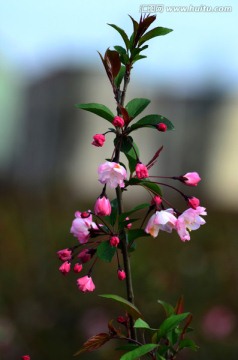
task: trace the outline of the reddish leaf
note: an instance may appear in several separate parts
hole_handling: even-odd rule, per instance
[[[180,314],[184,312],[184,298],[185,297],[181,296],[178,301],[175,307],[175,314]]]
[[[123,118],[126,125],[130,123],[129,122],[131,121],[131,119],[126,109],[119,104],[117,104],[118,108],[119,108]]]
[[[111,339],[111,335],[110,335],[106,333],[100,333],[90,338],[84,343],[79,351],[74,354],[74,356],[76,356],[84,352],[90,352],[98,349],[108,341]]]
[[[157,151],[153,157],[146,166],[148,170],[154,165],[157,160],[158,156],[159,157],[161,150],[162,152],[163,146],[161,146]]]
[[[107,65],[108,69],[113,79],[116,77],[120,70],[121,66],[120,58],[118,52],[113,50],[110,50],[108,49],[105,54],[104,60]]]

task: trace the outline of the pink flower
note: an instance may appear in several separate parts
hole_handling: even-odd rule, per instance
[[[159,230],[165,231],[171,233],[173,229],[175,229],[177,221],[177,219],[174,215],[174,213],[173,209],[168,209],[166,210],[156,211],[156,213],[152,215],[147,224],[146,229],[145,227],[145,232],[149,234],[154,238],[158,236]]]
[[[21,360],[30,360],[30,356],[28,355],[23,355],[22,357],[21,355]]]
[[[203,319],[202,323],[202,327],[205,334],[207,336],[210,338],[217,339],[217,340],[226,338],[227,337],[231,334],[234,329],[236,325],[236,317],[234,313],[228,307],[218,305],[208,310]]]
[[[58,251],[57,254],[60,260],[65,261],[70,260],[72,255],[72,251],[71,250],[67,248],[68,249],[63,249]]]
[[[73,270],[76,274],[77,273],[81,272],[83,268],[82,264],[76,263],[74,266]]]
[[[120,270],[119,268],[117,275],[118,273],[118,279],[122,281],[126,278],[126,274],[124,270]]]
[[[87,242],[90,236],[90,229],[97,229],[97,225],[92,221],[92,215],[88,213],[83,213],[81,214],[78,210],[75,214],[75,218],[72,223],[72,225],[70,231],[79,241],[82,244]],[[84,218],[83,214],[88,214],[88,216]]]
[[[100,165],[98,169],[99,181],[103,184],[108,184],[110,188],[115,188],[118,186],[122,187],[121,188],[125,186],[124,181],[127,177],[126,169],[122,166],[119,163],[106,161],[106,162]]]
[[[190,208],[184,211],[178,218],[176,226],[177,231],[179,236],[182,241],[188,241],[190,240],[190,236],[189,231],[195,230],[199,228],[201,225],[205,224],[205,220],[199,215],[207,215],[206,210],[204,207],[199,206],[195,209]]]
[[[157,130],[162,132],[166,132],[167,128],[167,125],[164,123],[158,123],[156,126]]]
[[[198,173],[196,172],[189,172],[191,173],[186,173],[186,174],[180,177],[180,180],[187,185],[192,186],[197,186],[197,185],[200,181],[201,179]]]
[[[119,116],[115,116],[117,117],[114,117],[112,124],[116,127],[118,127],[122,128],[124,125],[124,119]]]
[[[71,265],[68,261],[66,261],[59,267],[59,271],[64,275],[67,275],[65,274],[69,273]]]
[[[194,197],[188,197],[188,198],[187,202],[190,207],[194,209],[196,209],[200,204],[200,200],[198,198]]]
[[[103,197],[99,197],[96,201],[94,209],[95,214],[99,216],[106,216],[111,214],[111,205],[109,199],[105,196],[101,196]]]
[[[112,236],[110,239],[110,245],[113,247],[117,247],[120,241],[120,239],[116,236]]]
[[[162,198],[160,196],[156,195],[157,196],[154,196],[151,202],[151,205],[156,205],[154,206],[158,209],[162,202]]]
[[[90,249],[85,249],[83,250],[79,253],[78,258],[82,261],[80,262],[85,263],[89,261],[90,259],[91,261],[92,255],[90,252]]]
[[[85,292],[90,292],[94,291],[95,287],[94,283],[93,282],[91,277],[87,275],[81,278],[77,279],[77,284],[80,291]]]
[[[93,140],[92,145],[93,145],[97,147],[102,147],[104,144],[105,140],[105,136],[102,134],[97,134],[93,136],[94,142]]]
[[[149,176],[147,168],[144,164],[140,163],[137,163],[135,170],[136,171],[136,175],[139,179],[143,179],[148,177]]]

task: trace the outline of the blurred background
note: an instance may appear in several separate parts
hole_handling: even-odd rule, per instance
[[[69,231],[75,210],[84,210],[92,207],[101,190],[96,173],[97,166],[112,152],[109,136],[103,150],[91,146],[92,135],[106,131],[108,125],[94,115],[75,109],[74,104],[82,102],[96,102],[105,104],[115,112],[115,106],[108,81],[96,50],[102,53],[110,46],[123,45],[119,34],[106,23],[114,23],[131,34],[132,26],[128,13],[139,21],[141,5],[149,5],[149,0],[113,3],[106,0],[81,2],[74,0],[51,1],[10,0],[1,3],[0,22],[0,186],[0,360],[19,359],[22,354],[30,354],[33,360],[47,359],[69,360],[89,336],[106,330],[107,320],[122,314],[120,307],[97,296],[103,293],[115,293],[125,296],[123,284],[116,281],[116,264],[98,264],[94,276],[96,291],[92,294],[81,294],[76,287],[74,274],[64,277],[58,271],[59,264],[55,252],[75,243]],[[146,164],[160,146],[164,145],[158,164],[152,169],[153,175],[180,175],[190,171],[198,171],[203,179],[196,190],[188,189],[188,195],[200,196],[202,205],[208,208],[207,225],[192,234],[192,242],[182,243],[176,235],[161,234],[156,240],[140,239],[132,261],[137,306],[144,311],[145,319],[155,327],[163,317],[163,312],[156,300],[160,299],[175,304],[180,294],[185,296],[185,310],[194,313],[194,337],[201,349],[196,353],[184,353],[179,359],[237,359],[238,264],[237,259],[238,171],[237,162],[238,104],[238,50],[235,30],[238,10],[238,4],[233,0],[216,3],[208,0],[206,6],[229,6],[231,11],[210,12],[194,11],[166,11],[166,6],[201,6],[199,0],[175,2],[164,0],[164,11],[157,14],[156,25],[175,29],[169,35],[151,40],[146,59],[135,64],[127,98],[144,97],[152,100],[147,113],[158,113],[167,117],[175,124],[175,131],[163,134],[151,129],[136,134],[136,140],[141,146],[141,160]],[[97,352],[83,355],[81,359],[120,359],[120,354],[114,351],[114,344],[108,344]],[[136,189],[129,196],[131,202],[138,204],[144,195]],[[172,202],[181,205],[178,198],[169,193]]]

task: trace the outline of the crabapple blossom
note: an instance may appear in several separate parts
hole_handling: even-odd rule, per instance
[[[177,219],[174,215],[174,211],[170,208],[165,210],[157,211],[153,214],[149,220],[145,229],[145,232],[149,234],[154,238],[158,236],[159,230],[165,231],[171,233],[173,229],[175,229],[177,221]]]
[[[90,292],[94,291],[95,287],[95,286],[91,277],[87,275],[81,278],[77,279],[77,284],[80,291],[85,292]]]
[[[114,126],[122,128],[124,125],[124,119],[119,116],[115,116],[112,123]]]
[[[194,209],[196,209],[199,205],[200,207],[200,200],[198,198],[194,197],[188,197],[187,202],[190,207]]]
[[[118,279],[122,281],[123,280],[126,278],[126,274],[124,270],[120,270],[119,268],[118,273]]]
[[[111,205],[109,199],[105,196],[101,196],[103,197],[99,197],[96,201],[94,209],[95,214],[99,216],[106,216],[111,214]]]
[[[70,270],[71,264],[67,261],[66,261],[59,267],[59,271],[64,275],[66,275]]]
[[[143,164],[141,163],[137,163],[135,170],[136,171],[136,175],[138,178],[139,179],[143,179],[148,177],[149,175],[147,167]]]
[[[72,251],[70,249],[66,248],[66,249],[59,250],[57,253],[58,256],[60,260],[65,261],[70,260],[72,256]]]
[[[121,165],[119,163],[106,161],[98,167],[98,170],[99,180],[102,184],[106,184],[110,186],[108,187],[115,188],[118,186],[122,187],[121,188],[125,186],[124,181],[127,177],[127,173],[125,168]]]
[[[29,355],[23,355],[22,357],[21,355],[21,360],[30,360],[31,359]]]
[[[113,247],[117,247],[120,241],[118,237],[119,236],[112,236],[110,239],[110,245]]]
[[[166,132],[167,128],[167,125],[164,123],[158,123],[156,126],[157,130],[161,132]]]
[[[206,221],[199,215],[207,215],[206,209],[203,207],[199,206],[195,209],[190,208],[184,211],[178,218],[176,226],[176,229],[181,240],[184,241],[188,241],[190,240],[190,236],[189,231],[196,230],[202,225],[206,223]]]
[[[79,241],[82,244],[87,242],[90,236],[90,229],[98,229],[97,225],[92,221],[92,215],[88,213],[89,215],[86,217],[83,216],[84,213],[81,214],[78,210],[75,214],[75,218],[72,223],[72,225],[70,231]]]
[[[90,249],[86,249],[82,250],[78,255],[79,260],[80,259],[82,263],[85,263],[89,261],[90,259],[91,261],[92,255],[90,252]]]
[[[83,265],[78,263],[75,263],[73,270],[75,273],[78,273],[82,271],[83,267]]]
[[[197,185],[200,181],[201,179],[198,173],[196,172],[190,172],[188,173],[184,174],[186,175],[181,176],[181,181],[187,185],[190,186],[197,186]]]
[[[97,134],[93,136],[93,140],[94,139],[92,143],[92,145],[96,146],[97,147],[102,147],[104,145],[105,139],[105,135],[101,134]]]
[[[155,205],[157,209],[161,204],[162,202],[162,198],[158,195],[156,195],[156,197],[155,195],[151,201],[151,205]]]

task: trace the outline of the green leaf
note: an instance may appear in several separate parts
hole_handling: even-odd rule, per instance
[[[148,323],[147,323],[143,320],[140,318],[136,320],[134,324],[134,328],[140,328],[152,330],[156,330],[155,329],[151,329]]]
[[[147,345],[143,345],[134,350],[131,351],[123,355],[120,359],[121,360],[133,360],[137,359],[155,349],[155,348],[159,346],[156,344],[145,344]]]
[[[133,58],[133,63],[134,63],[139,60],[146,58],[148,57],[144,55],[136,55],[134,59]]]
[[[129,49],[130,43],[127,35],[124,30],[117,26],[113,24],[107,24],[112,27],[117,31],[118,31],[122,38],[125,44],[127,49]]]
[[[159,336],[164,336],[169,332],[176,328],[190,313],[182,313],[184,314],[172,315],[168,318],[164,320],[160,327],[159,332]]]
[[[149,99],[141,98],[135,98],[128,102],[127,106],[126,104],[126,109],[129,115],[132,119],[136,117],[139,114],[149,105],[151,101]]]
[[[123,152],[127,158],[129,165],[130,172],[133,173],[135,170],[136,165],[138,161],[139,154],[139,150],[137,146],[133,140],[132,137],[128,136],[129,137],[124,137],[121,146],[121,152]],[[114,143],[116,147],[116,142],[114,142]]]
[[[121,220],[123,220],[130,215],[135,212],[139,210],[145,209],[146,208],[150,206],[150,204],[148,203],[145,203],[141,204],[135,207],[129,211],[125,212],[119,216],[119,220],[123,221]]]
[[[111,246],[109,241],[103,241],[105,242],[101,242],[101,243],[97,248],[97,256],[102,260],[106,262],[111,262],[112,259],[116,252],[116,247],[113,247]]]
[[[131,244],[134,240],[139,238],[142,237],[147,237],[151,235],[146,234],[144,230],[145,229],[132,229],[128,231],[128,243]]]
[[[181,340],[179,344],[179,348],[180,350],[184,348],[188,348],[192,350],[197,351],[199,349],[199,345],[198,347],[193,340],[189,339],[185,339]]]
[[[114,48],[120,55],[128,53],[126,51],[126,49],[121,46],[114,46]]]
[[[156,184],[155,183],[148,180],[143,180],[136,178],[131,178],[130,180],[125,182],[126,186],[132,185],[131,186],[135,185],[139,185],[144,187],[151,191],[152,193],[156,195],[160,195],[161,197],[162,193],[160,187]]]
[[[118,202],[116,197],[115,199],[114,199],[110,202],[111,204],[111,213],[109,217],[109,221],[112,226],[114,226],[116,222],[117,218],[118,208]]]
[[[168,317],[172,315],[174,315],[174,310],[173,306],[168,303],[165,302],[161,300],[158,300],[158,303],[161,304],[164,309],[165,312],[167,317]]]
[[[107,120],[111,123],[113,122],[114,116],[110,109],[105,106],[106,105],[95,103],[86,103],[84,104],[75,104],[76,108],[82,109],[93,113]]]
[[[117,76],[114,80],[114,82],[117,88],[119,88],[123,78],[124,78],[125,73],[126,69],[126,67],[122,65],[119,72]]]
[[[147,127],[154,128],[157,124],[162,122],[163,123],[167,125],[167,130],[173,130],[174,128],[174,126],[171,121],[164,117],[160,115],[154,114],[150,115],[148,115],[144,117],[138,121],[130,127],[130,132],[136,130],[140,128]]]
[[[142,315],[136,306],[127,300],[117,295],[109,294],[104,294],[102,295],[98,295],[101,297],[110,299],[120,303],[123,307],[133,318],[135,320],[142,317]]]
[[[145,42],[153,38],[158,36],[165,35],[173,31],[174,30],[162,27],[157,27],[149,31],[143,36],[141,38],[138,43],[139,43],[139,47],[140,46]]]

